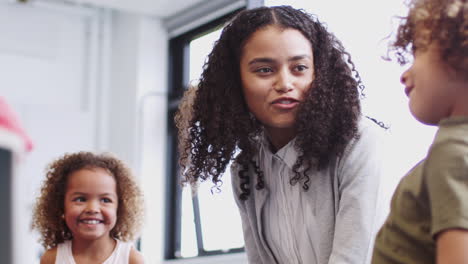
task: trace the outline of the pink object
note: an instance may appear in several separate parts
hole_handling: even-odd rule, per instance
[[[28,151],[32,151],[33,145],[32,141],[30,138],[21,126],[17,117],[13,111],[9,106],[4,98],[0,96],[0,129],[4,129],[13,133],[20,137],[24,142],[25,149]]]

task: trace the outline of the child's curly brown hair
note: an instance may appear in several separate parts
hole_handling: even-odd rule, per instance
[[[64,201],[68,178],[74,172],[83,169],[88,169],[101,168],[107,170],[114,178],[116,182],[118,199],[117,220],[115,227],[111,230],[110,235],[114,238],[124,241],[129,241],[135,238],[142,224],[143,212],[143,199],[141,191],[135,181],[130,169],[121,161],[110,154],[96,154],[89,152],[77,152],[79,153],[66,154],[51,163],[46,169],[46,178],[43,183],[40,195],[37,199],[33,214],[32,228],[38,230],[41,235],[41,244],[47,249],[55,247],[60,243],[73,238],[62,216],[64,213]]]
[[[446,61],[452,68],[460,72],[466,72],[468,69],[468,0],[411,0],[408,2],[409,12],[407,16],[402,18],[402,22],[399,27],[395,41],[391,44],[390,48],[396,55],[400,63],[404,64],[408,62],[412,52],[416,49],[420,49],[424,50],[431,42],[436,41],[441,50],[442,59]]]
[[[183,103],[175,119],[179,134],[181,152],[180,161],[184,177],[183,182],[194,184],[200,180],[211,179],[218,187],[221,183],[220,177],[238,150],[241,150],[235,161],[242,166],[239,175],[232,175],[240,177],[241,199],[247,199],[252,188],[260,189],[264,188],[263,173],[253,159],[256,153],[255,140],[262,132],[262,125],[250,114],[243,95],[240,74],[240,59],[244,45],[254,32],[270,25],[298,30],[311,44],[313,51],[315,78],[296,116],[297,136],[294,144],[301,153],[293,168],[295,175],[291,180],[291,184],[302,182],[303,189],[307,190],[309,180],[308,171],[316,168],[323,169],[333,157],[342,155],[345,148],[352,138],[358,138],[358,121],[361,115],[360,97],[364,88],[349,54],[345,50],[340,41],[335,38],[318,19],[302,10],[295,9],[289,6],[265,7],[242,11],[225,26],[206,62],[195,94],[189,93],[192,98],[189,105]],[[258,178],[254,184],[247,172],[252,166]],[[298,172],[303,165],[306,171]]]

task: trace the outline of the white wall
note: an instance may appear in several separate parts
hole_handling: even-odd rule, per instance
[[[37,234],[30,234],[31,210],[41,182],[45,176],[43,172],[46,164],[66,152],[85,150],[114,152],[134,169],[144,192],[148,211],[142,246],[149,263],[158,263],[162,258],[163,225],[165,161],[167,70],[167,35],[160,20],[148,17],[88,7],[41,3],[21,4],[2,2],[0,6],[0,34],[4,36],[0,44],[0,94],[6,97],[35,143],[35,149],[21,163],[13,188],[14,199],[15,263],[38,263],[37,259],[42,250],[37,241]],[[147,126],[143,126],[144,121],[150,121]]]
[[[116,154],[128,162],[136,173],[145,197],[146,215],[141,244],[143,253],[148,263],[158,263],[162,261],[163,242],[164,238],[163,225],[165,190],[165,168],[167,109],[167,45],[168,37],[161,21],[157,19],[115,11],[112,14],[111,24],[110,54],[108,59],[109,83],[105,93],[109,106],[107,114],[108,118],[108,150]]]
[[[0,44],[0,70],[2,74],[0,81],[0,92],[17,112],[24,126],[34,141],[35,149],[26,159],[22,160],[14,179],[12,189],[14,206],[13,210],[14,250],[13,257],[16,263],[34,263],[40,252],[40,247],[35,243],[37,236],[30,234],[31,211],[40,183],[44,177],[43,172],[47,163],[62,153],[84,149],[93,149],[96,120],[95,115],[95,90],[87,70],[93,63],[93,59],[89,56],[95,48],[96,43],[90,33],[95,26],[95,11],[86,9],[71,9],[64,7],[48,6],[19,5],[0,3],[0,33],[2,37]]]
[[[123,158],[134,169],[144,193],[146,210],[145,224],[142,232],[141,249],[147,263],[159,263],[163,260],[165,183],[166,161],[167,88],[168,36],[161,20],[129,13],[114,11],[111,16],[110,39],[109,47],[110,53],[106,64],[109,75],[109,83],[105,90],[105,96],[108,100],[107,123],[107,138],[108,150]]]

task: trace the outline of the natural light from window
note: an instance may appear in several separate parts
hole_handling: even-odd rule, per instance
[[[205,182],[201,184],[198,190],[198,196],[200,215],[200,220],[204,250],[209,251],[219,250],[224,251],[234,248],[240,248],[244,245],[240,218],[237,207],[234,201],[232,192],[230,171],[228,166],[222,178],[223,184],[219,192],[213,189],[213,184],[210,182]],[[185,187],[182,191],[182,234],[181,253],[182,257],[189,257],[196,256],[198,252],[193,211],[191,191],[190,187]],[[199,78],[202,72],[202,68],[207,56],[211,50],[215,41],[219,38],[220,30],[212,32],[190,42],[190,78],[192,86],[196,86]]]

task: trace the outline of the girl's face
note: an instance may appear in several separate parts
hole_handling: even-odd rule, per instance
[[[65,221],[73,236],[73,239],[90,240],[106,239],[109,238],[110,231],[114,228],[117,218],[118,199],[116,182],[114,178],[108,171],[101,168],[95,168],[91,169],[83,169],[73,172],[69,177],[65,194],[64,215]]]
[[[245,99],[249,109],[264,126],[270,140],[277,149],[288,143],[295,135],[295,119],[298,107],[303,100],[305,94],[309,89],[314,78],[313,55],[311,43],[297,30],[289,28],[284,29],[273,25],[258,30],[252,34],[243,48],[240,63],[241,80]]]
[[[466,88],[463,87],[463,82],[447,64],[442,59],[437,43],[432,43],[424,50],[420,50],[416,49],[414,53],[414,60],[412,66],[402,74],[401,80],[405,87],[405,92],[409,98],[409,107],[411,112],[416,119],[423,123],[431,125],[437,125],[441,119],[454,115],[461,114],[462,109],[466,108]]]

